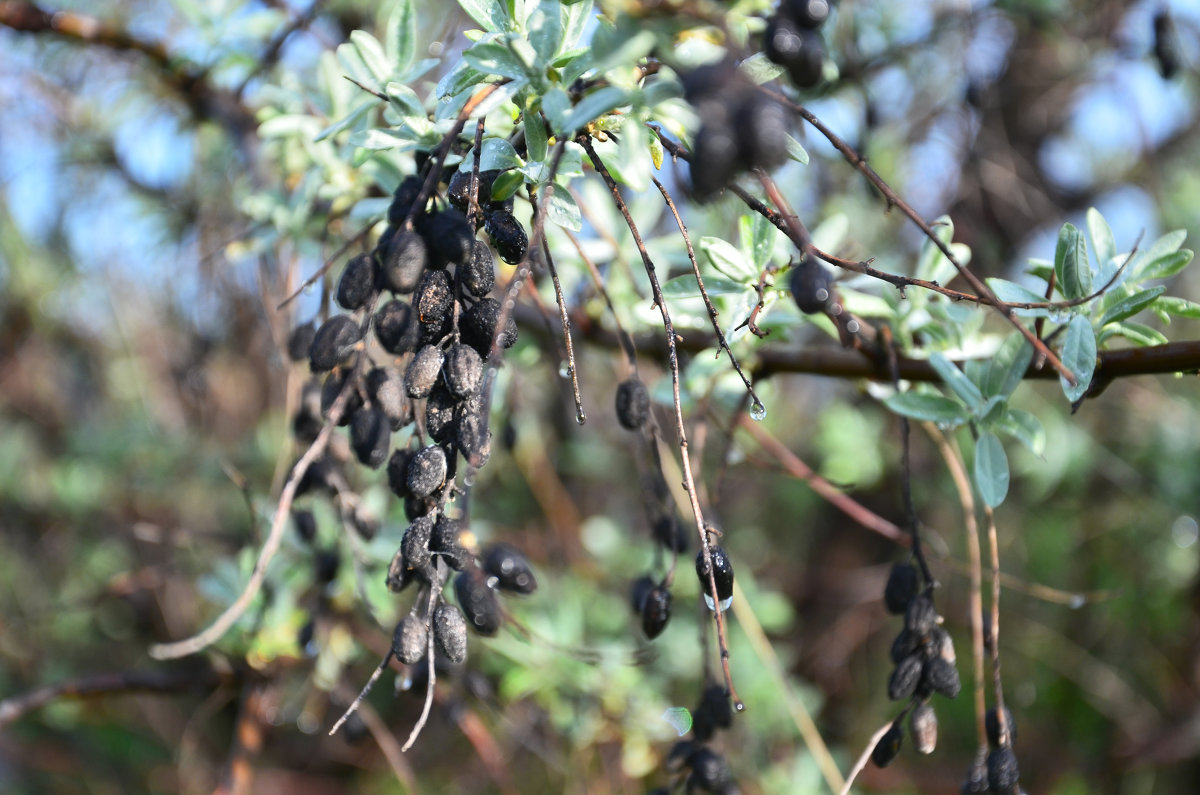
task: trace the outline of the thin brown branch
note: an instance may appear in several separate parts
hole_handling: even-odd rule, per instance
[[[999,745],[1009,745],[1011,740],[1005,710],[1001,673],[999,643],[999,608],[1001,587],[997,531],[994,514],[991,508],[985,505],[984,508],[987,524],[991,569],[992,592],[991,615],[991,626],[988,640],[991,645],[991,655],[994,697],[994,707],[996,711],[999,740]]]
[[[871,756],[874,749],[883,737],[892,727],[895,722],[889,721],[877,730],[868,741],[867,745],[856,761],[854,766],[847,777],[839,795],[848,795],[856,779],[865,767]]]

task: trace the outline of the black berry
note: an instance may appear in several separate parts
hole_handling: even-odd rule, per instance
[[[411,665],[417,662],[426,655],[428,640],[428,630],[424,621],[411,613],[399,622],[394,631],[392,646],[393,653],[400,662]]]
[[[488,357],[497,328],[501,312],[501,304],[493,298],[483,298],[464,313],[460,319],[460,331],[463,342],[471,346],[484,360]],[[503,330],[498,336],[497,342],[500,348],[508,348],[515,344],[518,334],[516,324],[510,312]]]
[[[789,289],[798,308],[806,314],[814,314],[826,311],[833,296],[832,280],[828,272],[811,258],[806,257],[794,268],[789,278]]]
[[[465,619],[459,608],[444,602],[438,606],[434,613],[433,621],[434,635],[436,646],[450,663],[461,664],[466,660],[467,652],[467,627]]]
[[[1015,755],[1010,747],[1002,746],[992,749],[987,755],[987,780],[989,788],[995,793],[1007,793],[1016,786],[1019,780],[1019,769]]]
[[[406,393],[409,398],[416,399],[422,399],[428,397],[438,379],[444,360],[444,354],[441,349],[433,345],[424,345],[415,355],[406,369],[404,380]]]
[[[888,766],[897,756],[901,747],[903,739],[903,732],[898,722],[893,724],[877,743],[871,754],[871,760],[878,767],[882,768]]]
[[[893,671],[889,679],[888,688],[889,699],[896,701],[907,699],[914,693],[922,677],[923,663],[919,655],[914,654],[903,659]]]
[[[713,577],[716,587],[718,600],[722,602],[732,597],[733,591],[734,574],[732,565],[724,549],[718,545],[711,545],[709,549],[712,565]],[[700,581],[703,594],[709,592],[709,568],[702,548],[697,554],[695,564],[696,573]]]
[[[413,519],[403,535],[401,547],[406,563],[410,568],[417,569],[422,568],[431,561],[430,543],[434,522],[431,516],[425,515]]]
[[[393,200],[388,209],[388,223],[394,226],[400,225],[409,214],[418,197],[422,186],[423,180],[415,176],[407,176],[397,187],[393,195]]]
[[[336,315],[331,317],[316,331],[309,354],[310,366],[313,372],[326,372],[341,364],[353,351],[356,344],[361,338],[361,331],[358,323],[348,315]]]
[[[436,445],[431,445],[421,449],[414,454],[408,464],[407,471],[407,483],[409,492],[416,497],[427,497],[439,488],[445,480],[447,472],[447,463],[444,451]]]
[[[293,361],[304,361],[308,359],[316,331],[314,324],[310,322],[296,326],[290,333],[287,342],[287,355]]]
[[[477,391],[481,382],[483,373],[483,360],[475,349],[467,345],[459,343],[451,346],[445,355],[444,370],[446,382],[452,394],[460,398],[468,397]]]
[[[521,262],[528,250],[528,238],[522,226],[510,212],[504,211],[495,211],[486,213],[485,220],[485,228],[497,252],[504,261],[513,264]]]
[[[671,604],[672,599],[670,591],[662,585],[654,586],[647,594],[641,608],[642,627],[647,637],[652,639],[660,635],[665,628],[670,618]]]
[[[375,269],[374,258],[369,254],[360,254],[348,262],[339,280],[336,292],[337,303],[345,309],[353,311],[365,305],[375,290]]]
[[[509,544],[498,543],[492,545],[485,550],[483,557],[482,568],[488,574],[496,578],[499,589],[522,594],[531,594],[537,589],[537,582],[529,563],[524,554]]]
[[[476,240],[473,245],[471,259],[456,269],[456,277],[463,290],[475,297],[481,298],[490,293],[495,284],[495,256],[490,246],[482,240]]]
[[[382,256],[380,272],[382,286],[396,294],[407,294],[413,291],[426,268],[430,258],[425,241],[415,232],[401,229],[392,235]]]
[[[390,422],[383,412],[374,408],[357,410],[350,424],[350,433],[351,445],[359,461],[372,469],[377,469],[387,460],[391,429]]]
[[[616,415],[621,425],[630,430],[635,430],[643,426],[649,417],[650,405],[650,396],[645,384],[635,376],[619,384],[616,392],[615,401]]]
[[[890,613],[899,615],[905,612],[913,598],[917,595],[919,588],[919,576],[915,567],[909,564],[896,563],[892,568],[885,587],[884,596],[885,607]]]
[[[475,569],[468,569],[458,574],[453,582],[456,596],[470,627],[477,633],[484,636],[493,636],[498,632],[501,622],[500,608],[494,590],[489,585],[482,571]]]

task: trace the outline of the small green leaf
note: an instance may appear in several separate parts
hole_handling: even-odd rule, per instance
[[[1008,491],[1010,476],[1007,458],[1002,444],[992,432],[983,432],[976,443],[974,465],[976,486],[983,500],[989,507],[994,508],[1003,503]]]
[[[573,197],[566,189],[560,187],[553,190],[547,203],[546,215],[547,220],[569,230],[578,231],[582,230],[582,219],[580,210]]]
[[[1193,259],[1193,252],[1188,249],[1183,249],[1160,256],[1146,263],[1143,267],[1140,274],[1140,279],[1161,279],[1173,276],[1185,269]]]
[[[387,32],[388,56],[396,65],[399,72],[405,72],[411,65],[415,57],[415,44],[417,33],[417,21],[412,5],[412,0],[399,0],[388,19]]]
[[[389,99],[389,103],[396,112],[403,117],[412,116],[425,116],[425,110],[416,92],[404,83],[390,82],[386,85],[385,92]]]
[[[948,280],[956,273],[956,269],[932,240],[927,238],[923,241],[915,273],[916,278],[941,283]],[[937,239],[948,246],[953,239],[954,229],[951,219],[947,216],[942,216],[935,221],[933,225],[934,234]]]
[[[711,265],[722,274],[736,281],[747,284],[757,281],[758,272],[739,250],[723,239],[710,236],[703,236],[699,242],[699,249],[708,259]]]
[[[1096,208],[1092,207],[1086,212],[1086,224],[1093,251],[1096,256],[1097,262],[1101,269],[1116,255],[1116,251],[1114,239],[1111,229],[1102,215]]]
[[[938,373],[943,382],[965,403],[974,410],[980,409],[984,402],[984,398],[978,387],[954,364],[942,354],[935,352],[929,358],[930,363]]]
[[[563,25],[563,47],[573,48],[578,46],[586,29],[593,18],[593,0],[567,0]]]
[[[458,0],[459,5],[470,17],[488,32],[498,32],[504,29],[507,23],[502,4],[493,0]]]
[[[668,298],[692,298],[701,296],[701,292],[694,273],[687,273],[670,279],[662,285],[663,294]],[[748,290],[747,286],[741,283],[721,277],[710,276],[703,281],[705,290],[710,296],[742,294]]]
[[[350,35],[350,39],[356,48],[362,60],[373,76],[376,84],[381,86],[386,84],[392,76],[392,65],[379,41],[370,34],[361,30],[353,30]]]
[[[653,165],[656,170],[661,170],[664,159],[664,149],[660,139],[655,135],[648,136],[648,147],[650,152]]]
[[[1136,262],[1130,267],[1136,278],[1144,278],[1144,273],[1149,266],[1167,255],[1177,252],[1185,241],[1187,234],[1186,230],[1179,229],[1166,233],[1147,248],[1139,253]]]
[[[524,125],[528,159],[532,162],[544,161],[548,153],[548,135],[545,125],[537,112],[527,110],[524,116]]]
[[[1065,223],[1060,231],[1055,260],[1055,269],[1058,280],[1062,287],[1064,295],[1069,299],[1082,298],[1091,292],[1092,274],[1087,255],[1086,242],[1081,232],[1070,223]]]
[[[739,68],[754,85],[761,85],[777,78],[785,71],[783,67],[771,62],[764,53],[759,52],[744,60],[740,63]]]
[[[1016,283],[998,278],[987,278],[986,282],[998,299],[1006,303],[1043,303],[1047,300],[1042,296]],[[1025,317],[1041,317],[1048,318],[1051,314],[1049,309],[1042,308],[1034,309],[1013,308],[1014,314]]]
[[[934,422],[940,425],[957,426],[965,422],[969,416],[963,406],[955,401],[940,395],[909,391],[890,396],[884,400],[885,405],[895,413],[915,419]]]
[[[1105,311],[1097,326],[1102,327],[1109,323],[1121,321],[1138,313],[1154,302],[1166,289],[1163,285],[1149,289],[1140,291],[1117,302]]]
[[[988,362],[981,387],[985,395],[1006,397],[1010,396],[1023,379],[1033,357],[1033,347],[1021,334],[1013,333],[1008,336],[994,355]]]
[[[1153,305],[1153,308],[1158,309],[1175,316],[1193,318],[1200,318],[1200,304],[1181,298],[1168,296],[1159,298]]]
[[[527,77],[530,71],[530,66],[519,58],[515,52],[499,40],[488,40],[479,42],[463,52],[463,60],[471,66],[485,74],[511,78],[513,79]]]
[[[529,39],[541,64],[548,64],[558,52],[564,34],[561,5],[557,0],[541,0],[529,17],[528,23]]]
[[[1074,374],[1076,381],[1074,385],[1069,384],[1065,378],[1059,377],[1065,396],[1073,402],[1081,398],[1089,387],[1094,373],[1096,361],[1096,338],[1090,322],[1087,317],[1075,314],[1067,327],[1060,357],[1064,365]]]
[[[556,134],[562,137],[571,137],[575,132],[606,113],[628,102],[628,96],[625,90],[615,86],[607,86],[588,94],[574,106],[556,118],[551,116],[550,109],[546,108],[547,116],[553,124]]]
[[[769,264],[773,255],[780,234],[777,228],[766,217],[756,213],[753,217],[752,230],[752,241],[753,261],[756,269],[761,270]]]
[[[499,170],[503,171],[524,166],[524,161],[520,158],[512,144],[504,138],[488,138],[483,141],[480,157],[480,171]]]
[[[372,97],[364,100],[347,115],[319,132],[313,140],[318,143],[356,124],[363,118],[369,110],[377,105],[378,101]]]
[[[1109,324],[1103,329],[1100,341],[1105,341],[1114,335],[1118,335],[1140,346],[1149,346],[1167,344],[1168,340],[1164,335],[1152,328],[1132,321],[1127,320],[1122,322]]]
[[[800,141],[790,134],[787,134],[786,139],[787,147],[787,151],[789,158],[804,165],[808,165],[810,161],[809,155]]]
[[[494,202],[504,201],[514,194],[524,183],[525,179],[523,174],[518,171],[511,170],[504,172],[497,176],[492,187],[491,197]]]
[[[1023,444],[1036,455],[1040,456],[1044,453],[1046,441],[1045,432],[1041,422],[1036,416],[1029,412],[1017,409],[1009,409],[1006,415],[998,420],[993,426],[999,431],[1015,439]]]

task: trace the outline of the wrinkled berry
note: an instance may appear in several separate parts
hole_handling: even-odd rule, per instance
[[[361,338],[361,331],[358,323],[348,315],[336,315],[331,317],[316,331],[309,354],[310,366],[313,372],[326,372],[337,366],[353,353],[355,346]]]
[[[361,254],[348,261],[339,280],[336,292],[337,303],[345,309],[353,311],[360,308],[366,304],[375,289],[375,266],[373,257],[368,254]]]
[[[365,380],[368,395],[373,405],[381,411],[388,420],[391,428],[394,431],[404,427],[413,421],[413,407],[405,392],[404,377],[397,369],[389,367],[376,367],[367,373]]]
[[[732,773],[727,762],[724,757],[708,748],[700,746],[688,757],[688,765],[692,772],[688,779],[688,791],[698,790],[719,795],[723,795],[733,780]]]
[[[621,425],[625,428],[631,430],[636,430],[644,425],[649,417],[650,407],[650,395],[644,383],[635,376],[620,383],[616,391],[615,400],[616,415]]]
[[[414,579],[403,553],[403,546],[395,553],[389,565],[385,581],[387,588],[394,593],[400,593],[412,583]]]
[[[910,715],[909,722],[909,729],[913,739],[914,745],[918,753],[925,755],[931,754],[936,748],[938,729],[938,722],[936,714],[932,706],[925,702],[916,707]]]
[[[429,263],[431,267],[448,263],[458,265],[470,261],[475,240],[473,230],[463,213],[456,209],[448,209],[428,217],[422,228],[427,245],[435,256],[431,257]]]
[[[907,699],[914,693],[922,677],[923,663],[919,655],[914,654],[903,659],[896,667],[889,678],[888,689],[889,700],[897,701]]]
[[[414,454],[409,462],[407,470],[407,483],[409,491],[413,496],[421,498],[429,496],[442,485],[446,478],[447,470],[447,463],[444,451],[436,445],[431,445],[421,449]]]
[[[406,301],[392,300],[382,306],[375,315],[374,322],[376,336],[384,350],[396,356],[415,350],[418,343],[420,330],[411,306]]]
[[[435,642],[438,648],[448,661],[454,664],[461,664],[466,660],[467,652],[467,627],[465,619],[459,608],[446,603],[441,603],[434,612],[433,623]]]
[[[525,231],[518,220],[508,211],[492,211],[485,214],[485,229],[490,238],[497,252],[504,261],[513,264],[521,262],[525,256],[528,248],[528,238]]]
[[[456,268],[456,278],[464,291],[477,298],[485,297],[495,286],[495,256],[490,246],[482,240],[476,240],[473,245],[471,260]]]
[[[499,543],[490,546],[484,551],[482,567],[486,573],[496,578],[499,589],[522,594],[531,594],[537,589],[537,582],[529,563],[523,553],[509,544]]]
[[[919,590],[919,576],[915,567],[905,563],[898,563],[893,565],[885,587],[884,596],[885,606],[889,613],[898,615],[904,613]]]
[[[397,227],[405,220],[416,202],[424,181],[420,177],[410,175],[404,178],[394,191],[393,198],[388,210],[388,223]]]
[[[441,349],[433,345],[425,345],[416,354],[410,362],[405,372],[405,388],[407,396],[413,399],[422,399],[428,397],[438,379],[444,360],[444,354]]]
[[[417,569],[424,567],[431,559],[430,543],[434,522],[431,516],[425,515],[412,520],[402,538],[401,547],[405,560],[410,568]]]
[[[1019,770],[1017,760],[1010,746],[1003,746],[992,749],[987,755],[987,779],[989,788],[995,793],[1006,793],[1016,786],[1019,780]]]
[[[929,593],[922,593],[914,598],[910,603],[905,613],[905,627],[920,639],[928,637],[937,623],[938,616]]]
[[[446,382],[452,394],[460,398],[468,397],[477,391],[481,383],[483,372],[482,358],[474,348],[461,343],[453,345],[446,353],[443,366]]]
[[[427,432],[434,441],[440,444],[452,442],[456,436],[455,411],[459,404],[458,399],[454,397],[444,383],[438,382],[434,387],[426,401],[425,427]]]
[[[408,469],[412,452],[405,448],[397,448],[392,454],[388,461],[386,472],[389,486],[396,496],[403,499],[411,495],[408,485]]]
[[[415,615],[409,614],[397,624],[393,634],[392,647],[393,654],[401,663],[412,665],[424,657],[427,651],[428,639],[428,629],[424,621]]]
[[[444,562],[454,570],[462,571],[470,558],[470,553],[463,547],[462,542],[463,523],[459,520],[451,519],[443,513],[438,516],[433,528],[429,542],[429,548],[431,552],[441,557]]]
[[[297,325],[290,333],[287,342],[287,352],[289,359],[296,362],[308,360],[316,330],[313,322]]]
[[[727,729],[732,725],[733,714],[731,701],[723,685],[711,684],[706,687],[703,693],[699,704],[692,714],[693,720],[692,730],[697,740],[703,742],[710,739],[718,728]]]
[[[922,687],[941,694],[948,698],[954,699],[961,690],[961,682],[956,666],[939,656],[926,662],[923,668]]]
[[[392,235],[383,254],[380,270],[381,285],[395,294],[410,294],[416,287],[429,262],[430,256],[425,242],[420,235],[413,231],[399,230]]]
[[[483,298],[464,313],[460,319],[460,330],[462,341],[476,350],[485,360],[490,353],[501,312],[501,304],[493,298]],[[516,324],[510,312],[503,330],[498,336],[498,348],[510,348],[517,340],[518,333]]]
[[[389,421],[382,411],[374,408],[364,408],[356,412],[350,424],[350,433],[351,445],[360,463],[372,469],[377,469],[387,460],[391,430]]]
[[[444,271],[427,271],[421,278],[414,297],[414,304],[420,324],[427,327],[441,327],[453,303],[454,297],[449,275]]]

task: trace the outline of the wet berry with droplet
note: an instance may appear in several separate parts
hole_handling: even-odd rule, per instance
[[[496,578],[499,589],[522,594],[531,594],[537,589],[537,583],[530,564],[522,552],[509,544],[497,543],[491,545],[484,551],[482,565],[483,571]]]
[[[513,264],[519,263],[524,258],[528,248],[528,238],[524,229],[512,213],[505,211],[492,211],[485,214],[485,229],[491,240],[497,252],[504,261]]]
[[[483,636],[494,636],[499,630],[501,623],[500,607],[494,589],[488,585],[487,578],[481,570],[471,568],[459,573],[454,580],[454,591],[468,623],[472,630]]]
[[[793,270],[789,278],[789,289],[798,308],[806,314],[816,314],[827,310],[833,296],[832,280],[828,272],[819,264],[806,256]]]
[[[718,600],[722,602],[732,597],[733,592],[734,574],[733,567],[725,550],[720,545],[711,545],[709,549],[712,565],[712,570],[717,592]],[[709,568],[702,548],[697,554],[695,562],[695,569],[701,584],[702,592],[708,593],[710,588],[709,581]]]
[[[447,199],[457,208],[466,212],[469,207],[471,170],[456,171],[449,181],[447,189]],[[497,170],[479,171],[478,177],[477,200],[480,207],[485,206],[491,202],[491,188],[496,178],[501,172]]]

